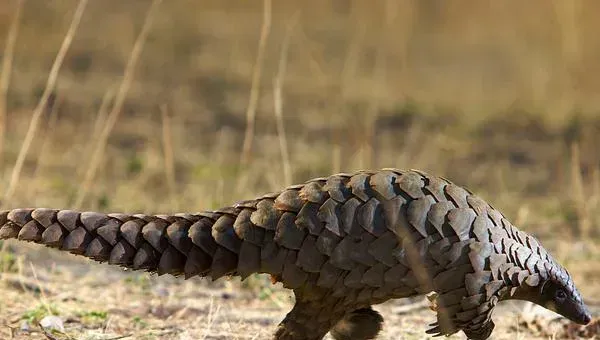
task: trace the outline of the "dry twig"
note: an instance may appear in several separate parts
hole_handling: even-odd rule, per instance
[[[242,165],[246,164],[249,160],[253,142],[255,122],[257,104],[258,104],[260,84],[265,50],[267,41],[270,33],[271,21],[272,0],[264,0],[263,21],[261,29],[256,62],[253,69],[249,102],[246,112],[246,127],[240,162]]]
[[[290,163],[288,146],[283,119],[283,100],[282,89],[286,71],[287,59],[291,34],[293,29],[297,22],[299,13],[296,13],[290,21],[288,25],[282,46],[279,60],[278,71],[274,81],[274,109],[277,125],[277,130],[284,173],[285,185],[292,185],[292,172]]]
[[[174,156],[171,132],[171,118],[167,106],[163,104],[160,108],[162,119],[162,137],[166,179],[168,187],[171,204],[172,209],[178,210],[177,196],[175,190],[175,173]]]

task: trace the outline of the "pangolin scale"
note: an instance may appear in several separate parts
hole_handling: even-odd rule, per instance
[[[437,320],[427,332],[436,335],[449,335],[462,330],[471,339],[487,339],[493,331],[492,311],[499,300],[522,299],[539,304],[581,324],[587,324],[591,317],[570,276],[533,237],[515,228],[500,212],[471,192],[445,179],[414,170],[382,169],[319,178],[215,211],[169,215],[115,214],[49,209],[16,209],[0,213],[0,239],[15,238],[42,244],[101,261],[134,269],[190,277],[198,275],[213,278],[235,275],[245,278],[254,273],[267,273],[295,293],[296,303],[275,331],[274,340],[317,340],[330,331],[335,339],[374,339],[382,327],[383,319],[371,306],[388,300],[436,292]]]

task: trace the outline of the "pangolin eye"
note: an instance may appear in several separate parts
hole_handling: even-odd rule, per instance
[[[555,294],[555,299],[556,297],[557,302],[563,302],[566,298],[567,297],[565,291],[561,289],[558,289]]]

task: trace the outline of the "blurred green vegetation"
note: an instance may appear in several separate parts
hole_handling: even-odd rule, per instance
[[[91,311],[81,311],[75,315],[80,319],[81,323],[89,327],[96,325],[101,325],[106,323],[108,319],[108,313],[105,311],[89,310]]]
[[[472,0],[440,1],[433,0],[379,1],[343,0],[273,1],[272,19],[261,76],[254,143],[249,164],[239,165],[252,77],[263,15],[263,1],[215,0],[164,0],[143,51],[133,85],[108,144],[84,208],[108,211],[163,212],[207,210],[280,189],[286,184],[276,126],[273,88],[285,35],[292,23],[286,73],[283,85],[283,116],[293,183],[340,171],[385,167],[416,168],[444,176],[480,194],[523,228],[548,237],[570,229],[578,237],[585,222],[596,236],[600,222],[600,107],[598,67],[600,40],[596,39],[600,2],[589,0],[476,1]],[[107,117],[97,113],[106,94],[111,102],[150,1],[90,1],[60,74],[52,107],[48,109],[23,169],[17,195],[5,207],[30,206],[71,207],[81,185],[98,129]],[[6,188],[29,121],[76,5],[76,0],[26,1],[19,29],[8,98],[7,135],[0,172],[0,187]],[[169,110],[175,186],[169,190],[160,106]],[[0,47],[4,44],[14,8],[14,1],[0,2]]]
[[[0,243],[0,273],[15,272],[19,271],[18,270],[17,257],[11,252],[5,250],[3,246],[3,243]]]
[[[60,311],[53,305],[40,304],[33,309],[26,311],[21,317],[21,319],[26,321],[32,324],[36,324],[45,317],[49,315],[60,315]]]

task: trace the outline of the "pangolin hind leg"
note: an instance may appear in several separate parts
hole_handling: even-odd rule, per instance
[[[294,289],[296,300],[294,307],[286,316],[278,326],[274,338],[276,340],[319,340],[323,338],[331,328],[347,314],[347,307],[342,298],[334,297],[322,290],[304,289]]]
[[[331,335],[337,340],[364,340],[375,339],[382,327],[383,317],[376,311],[369,307],[357,309],[347,314],[335,324],[331,331]]]

